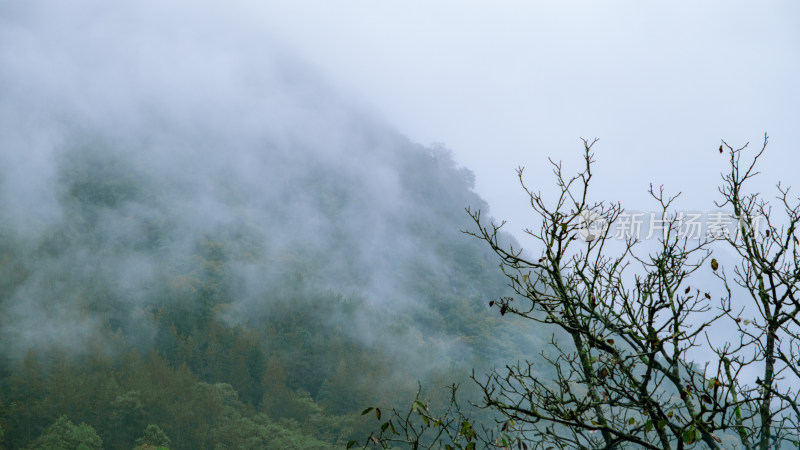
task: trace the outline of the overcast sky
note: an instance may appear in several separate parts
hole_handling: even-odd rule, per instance
[[[526,166],[531,184],[546,189],[553,185],[545,158],[563,159],[568,167],[578,169],[582,138],[597,138],[597,198],[620,200],[630,209],[650,211],[645,191],[649,183],[664,184],[670,192],[685,191],[681,208],[708,211],[726,161],[717,151],[721,138],[733,145],[759,145],[767,131],[771,144],[762,166],[764,188],[779,179],[797,185],[800,150],[800,4],[793,2],[702,1],[698,2],[585,1],[581,2],[475,1],[291,1],[265,7],[264,25],[335,85],[386,118],[388,122],[420,143],[441,142],[453,150],[457,160],[477,174],[477,190],[489,201],[495,216],[510,219],[515,230],[525,226],[524,199],[513,176],[516,165]]]
[[[680,208],[708,211],[726,161],[717,151],[721,137],[736,147],[750,141],[757,147],[768,131],[772,143],[762,166],[761,186],[767,187],[777,180],[796,185],[800,157],[800,4],[796,2],[705,1],[701,2],[590,1],[344,0],[240,1],[221,4],[203,1],[170,2],[146,1],[113,3],[88,0],[65,3],[39,2],[3,3],[0,7],[0,55],[7,96],[20,95],[26,105],[67,104],[66,114],[103,117],[140,97],[173,98],[189,115],[208,108],[205,96],[242,102],[249,90],[235,86],[234,72],[249,80],[259,76],[259,55],[279,51],[299,60],[350,101],[422,144],[439,142],[453,150],[457,161],[477,173],[477,191],[490,203],[494,217],[510,219],[510,232],[531,224],[513,169],[526,165],[531,188],[553,189],[547,158],[563,159],[568,170],[580,167],[581,138],[597,138],[596,199],[619,200],[630,210],[650,211],[646,190],[649,183],[665,184],[669,192],[685,191]],[[5,114],[13,115],[21,102],[7,101]]]

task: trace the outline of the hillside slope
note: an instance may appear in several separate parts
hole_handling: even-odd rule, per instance
[[[367,434],[370,425],[358,414],[366,403],[407,403],[420,381],[433,389],[464,379],[470,368],[485,369],[497,358],[513,360],[535,354],[543,344],[522,325],[488,310],[487,302],[506,291],[493,254],[459,231],[471,227],[464,207],[487,208],[473,190],[473,174],[456,166],[446,148],[421,146],[354,107],[286,57],[276,53],[260,66],[255,87],[249,71],[235,72],[230,79],[204,78],[199,86],[217,89],[195,98],[174,98],[171,83],[146,85],[150,90],[118,102],[97,95],[94,70],[70,81],[88,89],[81,98],[27,96],[23,85],[33,82],[41,92],[55,89],[53,80],[22,80],[19,67],[3,69],[0,146],[0,327],[0,423],[6,448],[50,448],[54,439],[66,439],[83,422],[96,432],[106,448],[127,448],[169,437],[169,448],[327,448]],[[103,89],[127,90],[145,85],[110,77]],[[247,98],[231,98],[224,86],[239,83],[249,86]],[[114,72],[125,70],[113,59],[105,68]]]

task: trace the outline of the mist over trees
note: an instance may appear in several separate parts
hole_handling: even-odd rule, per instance
[[[304,60],[263,25],[275,23],[228,4],[143,1],[107,5],[92,0],[57,4],[33,0],[0,3],[0,449],[326,449],[365,445],[428,444],[466,447],[570,443],[572,424],[590,437],[580,443],[616,444],[607,434],[628,426],[630,417],[610,414],[603,424],[586,414],[599,405],[580,403],[560,426],[529,440],[521,419],[510,424],[509,402],[497,400],[487,408],[473,408],[470,402],[493,398],[490,384],[516,379],[548,383],[564,375],[547,360],[563,356],[553,344],[571,338],[570,329],[543,328],[520,312],[521,294],[537,284],[534,272],[513,273],[529,254],[498,261],[497,250],[520,247],[513,237],[492,229],[489,205],[474,192],[475,178],[468,168],[460,167],[445,145],[415,143],[348,92],[331,86],[323,69]],[[733,310],[725,312],[751,344],[762,337],[773,342],[763,361],[773,374],[736,391],[749,396],[744,440],[735,415],[716,422],[685,414],[686,404],[658,414],[667,424],[635,416],[636,431],[645,436],[669,428],[671,438],[687,445],[717,437],[727,444],[785,432],[769,404],[796,407],[790,391],[782,390],[780,376],[796,375],[797,350],[776,329],[796,323],[784,307],[756,336]],[[742,269],[748,286],[770,305],[794,302],[793,278],[778,279],[792,295],[776,298],[748,277],[770,265],[762,256],[785,246],[783,231],[751,240],[749,259],[762,265]],[[605,398],[597,385],[618,379],[618,372],[583,372],[584,387]],[[594,337],[588,355],[625,340],[590,328],[577,331]],[[708,390],[730,387],[699,376],[697,368],[680,359],[678,366]],[[571,309],[572,319],[598,320],[580,304]],[[490,230],[489,246],[462,233]],[[568,415],[560,403],[551,403],[550,419]],[[750,366],[732,358],[732,378]],[[692,398],[702,409],[708,404],[696,389]],[[708,423],[722,423],[727,429],[702,428]],[[592,299],[588,291],[578,289],[578,299]],[[760,417],[772,421],[764,427],[753,425]],[[739,353],[746,346],[717,349]],[[720,257],[720,272],[731,267]],[[575,299],[561,292],[562,303]]]
[[[485,366],[495,355],[535,345],[534,337],[510,338],[516,333],[485,313],[485,298],[505,286],[488,252],[459,234],[466,224],[463,205],[484,205],[472,191],[472,174],[455,166],[447,150],[415,145],[388,128],[349,117],[336,129],[360,127],[345,142],[320,148],[299,144],[276,144],[268,134],[247,144],[194,134],[185,142],[162,125],[161,136],[111,134],[69,126],[44,162],[52,175],[47,193],[55,210],[46,220],[33,221],[25,206],[42,204],[42,198],[11,199],[11,186],[3,189],[0,329],[3,337],[1,425],[6,448],[35,447],[66,421],[95,429],[105,448],[130,448],[152,424],[162,430],[173,448],[330,448],[364,432],[366,421],[359,416],[363,404],[412,396],[418,380],[437,386],[466,376],[470,367]]]
[[[471,367],[488,367],[497,355],[519,355],[543,344],[521,324],[510,327],[488,314],[485,299],[506,288],[489,251],[459,233],[469,221],[464,206],[487,206],[473,191],[473,174],[457,166],[445,147],[419,145],[344,100],[301,65],[276,51],[260,55],[255,82],[251,70],[232,64],[231,72],[208,72],[202,62],[175,59],[151,69],[153,53],[132,51],[138,39],[148,38],[136,30],[124,30],[116,51],[98,50],[82,32],[67,40],[23,14],[5,31],[31,58],[0,67],[0,315],[0,447],[5,448],[254,448],[339,448],[370,430],[371,422],[359,414],[366,403],[397,403],[411,397],[419,386],[441,386],[467,378]],[[65,72],[60,54],[94,61]],[[190,82],[192,95],[178,93]],[[132,52],[124,58],[117,50],[128,47]]]

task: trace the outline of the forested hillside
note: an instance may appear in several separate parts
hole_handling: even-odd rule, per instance
[[[331,448],[368,434],[373,424],[359,414],[367,404],[408,404],[421,381],[428,398],[447,394],[442,387],[464,380],[473,367],[484,371],[497,357],[510,361],[537,353],[543,345],[517,323],[488,309],[487,302],[507,291],[493,255],[460,231],[471,226],[463,207],[487,208],[473,190],[472,173],[455,165],[447,149],[416,145],[387,126],[366,118],[318,85],[276,65],[272,95],[232,109],[220,101],[226,116],[148,111],[90,119],[39,112],[4,122],[0,198],[0,334],[3,342],[0,369],[0,423],[3,448],[73,448],[81,442],[89,448],[129,448],[152,445],[178,449],[223,448]],[[280,107],[270,106],[280,96]]]

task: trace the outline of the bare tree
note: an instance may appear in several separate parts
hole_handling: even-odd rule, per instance
[[[497,423],[476,428],[457,405],[454,387],[452,408],[434,421],[419,397],[407,414],[393,409],[390,420],[364,444],[384,447],[401,442],[412,448],[473,448],[477,445],[526,448],[623,448],[680,449],[699,445],[710,448],[773,448],[796,441],[799,413],[795,386],[800,379],[797,288],[800,277],[795,231],[800,206],[790,204],[788,190],[778,186],[780,203],[787,217],[787,225],[773,224],[771,207],[756,194],[744,194],[743,185],[756,174],[754,166],[766,147],[766,136],[763,147],[745,168],[740,162],[743,149],[729,147],[731,171],[723,177],[721,208],[728,206],[737,220],[734,232],[694,237],[681,232],[682,215],[672,209],[677,198],[651,185],[649,191],[658,206],[656,248],[644,246],[635,233],[619,233],[631,225],[620,204],[590,200],[594,142],[584,141],[583,169],[575,176],[565,177],[561,164],[551,161],[559,192],[552,204],[525,184],[522,167],[516,173],[540,222],[537,228],[524,230],[539,246],[528,253],[502,244],[502,224],[485,223],[479,211],[468,210],[477,228],[466,233],[486,242],[500,258],[502,269],[516,295],[489,302],[503,315],[515,315],[552,328],[551,346],[539,355],[551,369],[544,372],[531,361],[518,362],[473,378],[484,394],[479,406],[494,411]],[[711,251],[723,243],[742,258],[734,270],[733,286]],[[719,304],[712,302],[712,294],[689,285],[703,271],[713,274],[722,284]],[[756,365],[763,366],[763,372],[751,386],[742,374]],[[740,304],[738,288],[750,293],[750,306]],[[709,336],[729,330],[723,345]],[[432,439],[423,439],[424,432],[438,428]],[[416,419],[419,433],[406,432]],[[757,217],[763,217],[766,225],[758,230]],[[707,355],[704,362],[696,363],[697,355]],[[732,309],[732,297],[737,296],[737,310]]]
[[[720,236],[739,257],[739,262],[733,268],[733,284],[750,297],[749,308],[725,312],[735,325],[739,339],[716,349],[725,368],[724,376],[727,383],[735,386],[732,392],[747,405],[747,414],[743,413],[744,409],[737,409],[732,416],[743,446],[747,448],[767,449],[791,443],[794,448],[800,448],[800,409],[798,403],[798,385],[800,381],[800,347],[798,314],[800,310],[797,292],[800,285],[800,261],[796,231],[800,215],[800,205],[797,198],[791,200],[788,188],[777,185],[779,214],[775,214],[770,204],[757,193],[746,193],[745,184],[759,173],[754,168],[766,150],[769,137],[765,135],[762,147],[746,165],[741,163],[742,154],[748,146],[734,148],[722,141],[730,156],[730,172],[723,175],[723,185],[719,188],[723,198],[716,206],[730,208],[738,221],[736,234]],[[755,368],[760,373],[753,386],[740,384],[738,374],[746,368]],[[730,293],[731,287],[723,269],[716,273]]]

